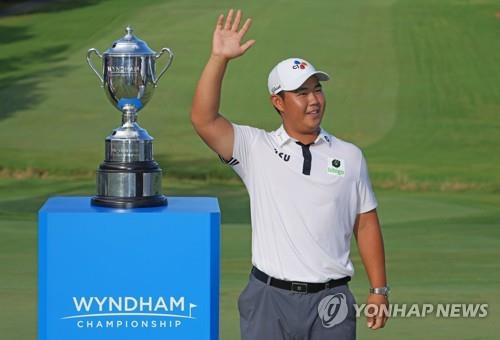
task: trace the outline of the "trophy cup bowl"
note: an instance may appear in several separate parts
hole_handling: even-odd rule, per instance
[[[142,128],[137,124],[137,114],[151,99],[159,80],[170,66],[173,59],[173,54],[169,48],[162,48],[159,54],[149,48],[147,44],[132,34],[132,28],[127,27],[125,36],[113,43],[111,48],[102,54],[95,48],[89,49],[87,53],[87,62],[99,79],[108,99],[116,108],[122,112],[122,125],[114,130],[105,140],[105,159],[97,171],[97,195],[90,201],[94,205],[121,208],[128,208],[158,206],[167,204],[166,197],[162,195],[161,188],[162,170],[153,158],[152,145],[153,138]],[[168,56],[168,60],[160,73],[156,77],[156,60],[161,57],[165,52]],[[96,54],[102,61],[102,75],[98,72],[91,59],[92,54]]]

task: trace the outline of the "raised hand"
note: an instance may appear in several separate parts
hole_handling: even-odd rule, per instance
[[[242,44],[241,41],[243,37],[248,30],[251,24],[251,18],[247,19],[241,28],[239,28],[242,15],[241,10],[238,10],[233,22],[233,12],[232,8],[228,13],[224,24],[224,16],[222,13],[218,18],[215,30],[213,34],[212,53],[213,56],[220,57],[229,60],[243,55],[255,42],[255,40],[249,40]]]

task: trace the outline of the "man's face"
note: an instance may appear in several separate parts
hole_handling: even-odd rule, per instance
[[[285,127],[297,133],[304,134],[309,134],[318,132],[325,108],[326,103],[323,91],[321,85],[315,76],[311,76],[297,89],[293,91],[285,91],[283,98],[278,96],[272,99],[273,103],[280,111]]]

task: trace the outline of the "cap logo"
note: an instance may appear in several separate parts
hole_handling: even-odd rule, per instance
[[[298,60],[294,60],[294,65],[291,67],[294,69],[304,69],[309,65],[303,61]]]

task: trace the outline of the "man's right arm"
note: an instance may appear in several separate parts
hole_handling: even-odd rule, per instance
[[[228,160],[232,157],[234,140],[234,131],[231,123],[219,113],[219,109],[221,92],[222,82],[227,65],[230,60],[238,57],[245,53],[256,41],[250,40],[241,45],[241,40],[250,26],[251,21],[248,18],[240,30],[239,27],[241,16],[241,11],[237,12],[233,22],[233,11],[230,10],[224,25],[224,16],[220,15],[213,35],[212,52],[199,80],[193,99],[191,113],[191,121],[196,131],[208,146],[225,159]]]

